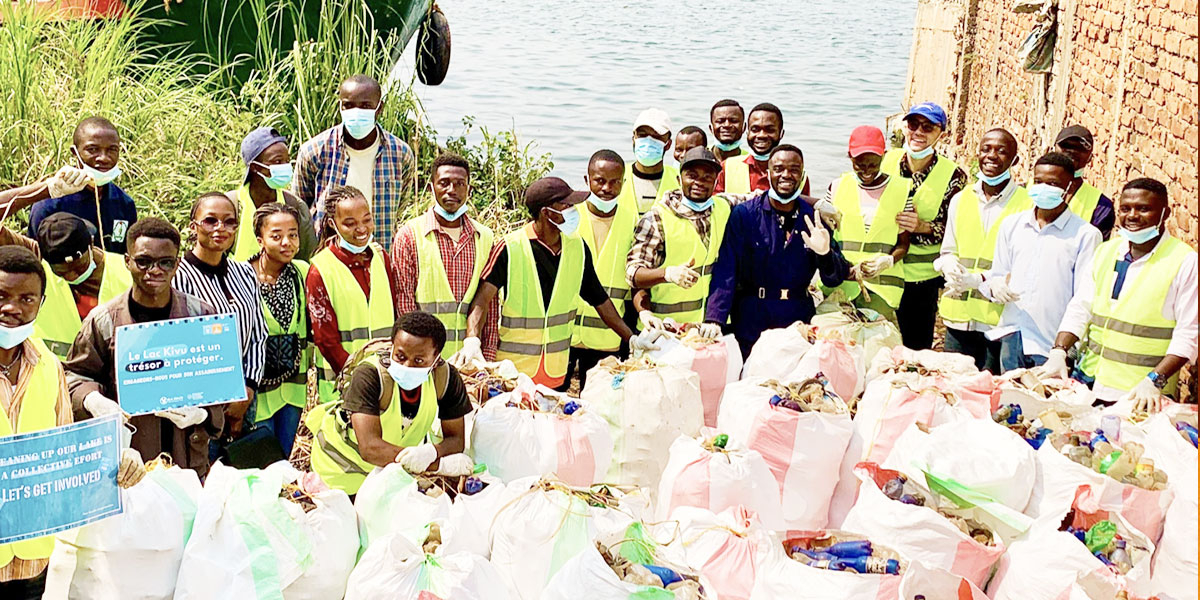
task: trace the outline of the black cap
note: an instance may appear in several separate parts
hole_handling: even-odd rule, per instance
[[[680,170],[686,169],[694,163],[700,162],[709,164],[719,171],[722,169],[722,164],[710,150],[705,147],[698,146],[688,150],[685,154],[680,164]]]
[[[585,201],[589,195],[589,191],[574,191],[563,179],[556,177],[545,177],[533,182],[525,191],[525,206],[539,208],[549,206],[558,202],[565,202],[572,205]]]
[[[1055,140],[1055,146],[1069,139],[1080,139],[1089,149],[1093,147],[1094,141],[1092,133],[1085,127],[1081,125],[1072,125],[1061,130]]]
[[[93,237],[87,222],[75,215],[59,211],[42,220],[37,230],[37,239],[42,257],[49,263],[56,264],[72,261],[84,255],[89,249],[92,243]]]

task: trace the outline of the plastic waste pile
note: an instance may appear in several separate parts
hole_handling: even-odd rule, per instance
[[[850,571],[862,574],[901,575],[907,565],[896,552],[865,539],[846,532],[830,531],[819,537],[794,538],[783,541],[784,548],[792,559],[812,568],[840,571]]]
[[[1128,442],[1122,448],[1118,448],[1108,440],[1103,429],[1092,432],[1075,432],[1059,436],[1055,441],[1056,449],[1071,460],[1122,483],[1132,485],[1149,490],[1165,490],[1167,486],[1167,474],[1155,469],[1154,460],[1144,456],[1144,447],[1136,442]]]

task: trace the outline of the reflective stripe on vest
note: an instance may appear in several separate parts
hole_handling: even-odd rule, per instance
[[[296,301],[291,320],[286,327],[277,321],[264,300],[261,305],[269,336],[295,334],[299,336],[301,354],[298,372],[291,378],[280,384],[277,388],[267,391],[261,391],[256,394],[256,404],[255,421],[260,422],[267,420],[286,404],[302,408],[306,407],[307,393],[307,375],[311,360],[310,337],[305,284],[309,267],[304,261],[293,260],[292,264],[296,267],[298,276]]]
[[[1101,194],[1100,190],[1084,181],[1071,199],[1068,206],[1070,210],[1086,222],[1090,223],[1094,212],[1099,202]]]
[[[366,477],[375,467],[360,455],[356,436],[340,400],[314,408],[306,418],[305,423],[316,434],[311,453],[311,467],[330,488],[343,490],[350,495],[356,494]],[[398,385],[392,380],[393,391],[390,403],[379,416],[383,441],[398,447],[411,447],[420,444],[430,432],[437,414],[438,402],[436,387],[433,378],[435,371],[431,370],[429,376],[421,387],[419,403],[416,416],[406,425],[401,409],[402,397]],[[378,371],[378,356],[365,358],[362,364],[372,364]]]
[[[636,190],[633,182],[635,176],[632,169],[632,163],[626,163],[625,172],[621,192],[617,198],[618,204],[633,208],[639,215],[644,213],[640,209]],[[680,189],[679,174],[678,168],[664,163],[662,174],[655,200],[650,206],[660,203],[668,191]]]
[[[579,211],[581,216],[578,234],[590,249],[597,275],[619,315],[624,316],[625,302],[631,296],[625,269],[627,256],[632,246],[638,214],[627,204],[618,204],[602,248],[597,246],[593,224],[598,218],[591,213],[589,206],[580,206]],[[578,302],[578,311],[572,346],[604,351],[618,351],[621,341],[620,336],[611,330],[600,318],[595,308],[581,298]]]
[[[880,199],[868,231],[861,211],[858,180],[853,173],[847,173],[840,178],[833,202],[843,215],[836,236],[841,243],[844,256],[853,265],[884,255],[890,255],[896,244],[900,232],[894,217],[905,208],[908,188],[905,180],[897,177],[891,177]],[[864,281],[869,292],[880,296],[893,308],[898,307],[903,291],[903,260],[875,277]],[[848,280],[839,287],[845,291],[850,301],[859,296],[860,290],[858,282]]]
[[[1032,208],[1032,202],[1025,188],[1018,187],[1007,202],[1001,213],[985,233],[980,208],[981,200],[973,187],[963,190],[956,205],[955,238],[958,260],[969,272],[980,273],[990,269],[1001,224],[1008,218]],[[964,294],[959,298],[941,297],[939,301],[939,312],[944,320],[961,323],[975,322],[994,326],[998,325],[1004,305],[991,302],[980,293],[972,291]]]
[[[724,193],[735,194],[746,194],[753,191],[750,184],[749,161],[755,160],[750,154],[744,156],[732,157],[723,161],[724,179]]]
[[[62,367],[58,360],[46,346],[34,337],[31,342],[38,354],[38,359],[28,382],[16,424],[11,423],[5,410],[0,409],[0,437],[51,429],[57,426],[56,406],[60,390],[59,380]],[[12,543],[0,545],[0,568],[9,565],[15,557],[24,560],[46,559],[51,556],[54,546],[54,536],[45,536]]]
[[[533,228],[531,224],[504,237],[508,260],[507,281],[501,306],[497,360],[512,360],[519,371],[531,377],[534,382],[553,387],[560,385],[565,375],[584,269],[584,243],[578,235],[562,235],[560,259],[548,307],[544,300],[532,249]]]
[[[920,219],[929,222],[936,217],[943,201],[950,181],[957,167],[953,160],[937,155],[935,164],[912,198],[913,205]],[[925,281],[936,277],[937,273],[932,264],[940,253],[941,244],[927,245],[912,243],[904,262],[904,276],[906,281],[911,282]],[[906,152],[902,149],[893,149],[886,153],[881,165],[881,171],[895,177],[900,178],[900,161]]]
[[[709,245],[705,245],[692,221],[679,216],[667,206],[656,207],[663,227],[663,241],[665,245],[665,258],[663,265],[685,265],[690,261],[694,261],[694,268],[701,276],[691,288],[685,289],[671,283],[658,284],[651,288],[650,309],[653,314],[661,318],[670,317],[680,324],[702,322],[710,285],[712,268],[717,258],[731,210],[730,204],[720,198],[715,198],[709,215],[710,223]]]
[[[361,287],[348,268],[326,247],[311,258],[311,267],[320,272],[337,319],[341,344],[345,352],[352,355],[372,339],[389,337],[395,318],[392,294],[381,247],[375,243],[371,243],[372,256],[370,266],[370,299],[364,295]],[[321,370],[319,389],[322,402],[328,402],[336,397],[336,374],[325,357],[317,351],[317,365]]]
[[[72,290],[68,282],[55,274],[47,262],[42,261],[47,280],[45,300],[34,323],[34,337],[40,338],[51,351],[64,359],[81,329],[81,320]],[[131,275],[125,265],[123,256],[112,253],[105,253],[98,302],[104,304],[132,287]]]
[[[418,278],[415,294],[415,300],[418,310],[431,313],[439,319],[446,328],[447,339],[441,355],[444,359],[448,359],[461,348],[465,336],[467,315],[489,257],[494,239],[493,231],[477,221],[470,221],[476,232],[474,246],[474,263],[469,285],[460,301],[455,298],[450,286],[438,243],[432,230],[426,227],[431,217],[423,215],[412,219],[407,224],[412,230],[416,246],[418,269]]]
[[[1153,253],[1139,270],[1135,280],[1125,280],[1120,298],[1114,301],[1111,296],[1116,277],[1115,264],[1124,257],[1118,255],[1123,240],[1111,240],[1099,246],[1093,261],[1093,276],[1095,283],[1095,295],[1092,305],[1092,318],[1088,328],[1087,352],[1081,361],[1081,369],[1102,385],[1126,391],[1137,385],[1165,357],[1176,321],[1163,318],[1162,311],[1170,286],[1188,255],[1194,251],[1184,242],[1165,234]],[[1170,393],[1175,389],[1176,378],[1172,377],[1163,392]],[[1191,307],[1177,307],[1184,311]]]
[[[239,222],[232,254],[233,260],[247,261],[250,257],[259,252],[261,248],[257,240],[257,236],[253,230],[253,215],[256,209],[249,192],[249,183],[244,183],[237,191],[237,201],[239,205]],[[284,203],[284,194],[282,190],[276,190],[276,203]]]

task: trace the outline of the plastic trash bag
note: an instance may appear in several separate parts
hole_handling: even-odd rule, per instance
[[[486,485],[482,490],[474,494],[459,493],[452,501],[447,518],[442,526],[443,552],[449,554],[460,552],[468,552],[487,558],[490,554],[490,541],[492,526],[497,514],[512,497],[509,487],[500,480],[485,472],[474,475]]]
[[[701,439],[679,436],[671,446],[669,459],[663,473],[658,495],[656,521],[666,521],[676,508],[684,506],[702,508],[718,513],[728,508],[742,506],[758,514],[762,523],[769,529],[780,529],[784,527],[776,481],[765,460],[757,451],[746,449],[741,443],[731,439],[725,449],[711,445],[712,435]],[[707,429],[703,433],[710,434],[716,431]]]
[[[818,311],[811,321],[812,326],[816,328],[818,337],[852,342],[862,350],[862,358],[868,365],[881,350],[889,350],[902,345],[900,333],[896,325],[874,312],[857,309],[848,304],[842,304],[838,310],[827,312]]]
[[[513,596],[495,568],[483,557],[471,553],[428,554],[420,547],[403,535],[392,534],[381,538],[365,552],[351,575],[345,596],[345,600],[377,600],[387,598],[422,600],[427,592],[445,600],[510,600]]]
[[[785,381],[801,381],[821,374],[828,380],[833,389],[840,397],[852,399],[861,395],[864,389],[864,364],[862,347],[839,340],[825,339],[818,339],[814,345],[805,353],[792,371],[781,379]]]
[[[587,549],[567,562],[559,572],[551,579],[539,600],[577,600],[584,590],[589,600],[675,600],[676,594],[659,586],[643,585],[623,581],[606,562],[599,550],[594,547]],[[678,573],[681,569],[674,565],[664,565],[659,561],[653,561],[656,566],[664,566]],[[707,595],[699,595],[702,600],[711,597]],[[620,551],[614,548],[610,551]]]
[[[738,380],[743,367],[742,357],[739,345],[732,334],[711,342],[694,337],[685,337],[681,340],[672,334],[667,334],[656,343],[661,348],[648,354],[651,360],[660,364],[675,366],[695,372],[698,376],[704,415],[704,426],[715,426],[724,391],[727,385]]]
[[[1051,12],[1047,12],[1037,23],[1018,49],[1018,57],[1021,61],[1025,71],[1031,73],[1048,73],[1052,70],[1054,55],[1054,48],[1057,36],[1056,21],[1053,17]]]
[[[358,517],[358,529],[361,548],[365,551],[376,540],[392,534],[400,534],[414,544],[418,544],[426,538],[431,523],[444,521],[450,514],[451,499],[446,495],[434,496],[426,495],[419,490],[416,479],[406,472],[401,465],[394,463],[382,468],[376,468],[366,477],[354,501],[354,507]]]
[[[748,600],[756,580],[762,572],[760,565],[772,548],[772,540],[755,513],[742,507],[733,507],[716,514],[702,508],[681,507],[672,512],[671,519],[679,523],[679,534],[670,545],[682,552],[688,567],[702,573],[708,582],[706,589],[722,600]]]
[[[801,359],[812,346],[809,326],[799,322],[786,328],[772,329],[763,332],[746,359],[741,378],[750,380],[761,379],[785,379],[796,367]]]

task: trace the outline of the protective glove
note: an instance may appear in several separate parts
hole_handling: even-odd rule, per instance
[[[692,287],[698,280],[700,276],[698,272],[693,269],[695,259],[690,259],[687,265],[676,265],[666,267],[664,276],[667,281],[685,289]]]
[[[830,252],[831,244],[831,239],[829,231],[822,225],[818,226],[811,217],[805,215],[804,221],[808,231],[801,231],[801,238],[803,242],[811,251],[820,256],[826,255]]]
[[[396,456],[395,462],[400,464],[404,469],[410,473],[417,474],[427,471],[430,466],[438,457],[437,451],[433,444],[428,443],[424,443],[416,446],[408,447],[403,448]]]
[[[962,272],[952,271],[946,275],[947,284],[961,291],[976,290],[981,286],[984,280],[982,273]]]
[[[943,293],[944,296],[957,299],[962,297],[962,295],[973,288],[966,285],[960,280],[947,280]]]
[[[479,338],[472,336],[464,339],[462,346],[447,362],[451,365],[458,369],[462,369],[468,365],[475,363],[480,363],[485,362],[481,347],[481,342]]]
[[[885,254],[862,262],[858,265],[859,271],[864,279],[870,279],[889,269],[894,266],[894,258],[889,254]]]
[[[952,254],[944,254],[934,261],[933,265],[936,271],[942,274],[948,279],[952,276],[960,276],[965,275],[969,272],[959,261],[957,256]]]
[[[124,448],[121,453],[117,477],[118,486],[123,489],[127,489],[137,484],[146,474],[144,463],[139,452],[130,448]]]
[[[1035,372],[1046,378],[1054,378],[1065,379],[1069,377],[1069,373],[1067,365],[1067,351],[1061,348],[1054,348],[1050,352],[1045,363],[1039,367],[1035,368]]]
[[[990,286],[991,296],[995,302],[1003,304],[1011,303],[1019,301],[1020,295],[1011,289],[1003,279],[994,279]]]
[[[91,177],[81,169],[71,166],[64,166],[46,181],[48,192],[52,198],[61,198],[81,191],[86,185],[92,181]]]
[[[97,391],[92,391],[84,398],[83,407],[94,417],[101,417],[113,414],[124,414],[118,403],[104,396]]]
[[[457,453],[441,457],[438,469],[435,474],[453,477],[466,476],[472,474],[475,465],[472,459],[464,453]]]
[[[209,414],[207,410],[200,407],[192,406],[172,409],[156,412],[155,415],[169,420],[179,429],[184,429],[201,424],[208,418]]]
[[[715,340],[720,338],[722,333],[721,326],[716,323],[702,323],[697,326],[697,330],[702,338],[710,340]]]
[[[841,211],[829,200],[823,199],[816,203],[813,207],[819,214],[822,220],[831,228],[836,230],[840,225],[842,217]]]
[[[639,312],[639,322],[641,323],[643,331],[659,330],[660,331],[664,329],[664,323],[662,319],[656,316],[651,312],[647,310],[643,310]]]
[[[1161,408],[1161,401],[1162,395],[1160,390],[1155,385],[1148,377],[1143,379],[1121,399],[1124,401],[1133,401],[1132,413],[1157,413]]]
[[[630,351],[634,358],[649,352],[660,349],[656,343],[665,333],[660,329],[648,329],[640,334],[636,334],[630,337],[629,342]]]

